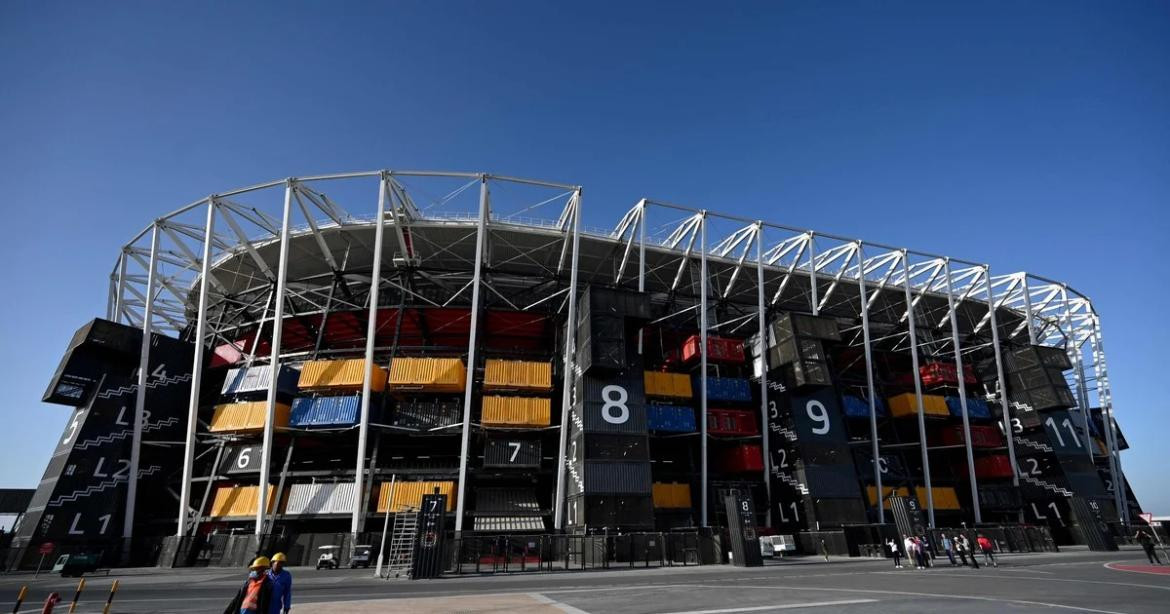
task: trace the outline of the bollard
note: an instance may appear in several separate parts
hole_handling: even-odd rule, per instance
[[[113,599],[117,590],[119,585],[119,581],[115,580],[111,587],[110,593],[103,609],[103,614],[109,614]]]
[[[74,614],[76,610],[78,602],[85,585],[85,580],[83,577],[79,582],[72,601],[68,610],[69,614]]]
[[[44,602],[41,614],[52,614],[54,606],[62,600],[57,592],[51,592]]]
[[[28,585],[22,585],[18,594],[17,599],[12,610],[12,614],[17,614],[27,594]]]

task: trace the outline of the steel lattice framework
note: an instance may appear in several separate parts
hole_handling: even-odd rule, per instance
[[[1068,379],[1081,410],[1098,405],[1113,426],[1113,408],[1099,316],[1089,298],[1064,283],[1024,272],[995,275],[985,264],[648,199],[640,199],[610,229],[585,228],[581,186],[479,173],[380,170],[283,179],[210,195],[156,219],[123,246],[111,276],[106,317],[144,329],[175,334],[196,341],[178,534],[187,532],[199,394],[206,347],[234,342],[243,330],[256,330],[252,345],[241,349],[248,362],[277,364],[307,354],[282,350],[282,321],[309,314],[368,309],[364,353],[368,371],[374,365],[376,306],[411,304],[470,307],[469,364],[475,364],[480,311],[490,304],[518,311],[543,311],[574,322],[578,291],[587,283],[645,290],[675,318],[695,319],[702,335],[700,412],[706,413],[706,332],[747,335],[763,331],[772,310],[798,310],[853,321],[849,342],[864,349],[871,410],[871,440],[875,460],[879,455],[871,347],[909,351],[917,373],[919,356],[953,359],[961,374],[964,359],[977,351],[993,351],[998,375],[998,400],[1010,415],[1000,350],[1012,344],[1041,344],[1065,349],[1074,364]],[[124,536],[132,534],[146,370],[140,369]],[[468,369],[459,478],[460,496],[466,481],[473,369]],[[359,493],[363,479],[370,396],[366,377],[355,472]],[[267,483],[277,379],[272,377],[260,483]],[[568,332],[564,345],[562,413],[567,412],[575,338]],[[555,525],[561,528],[566,430],[561,431]],[[1116,429],[1106,428],[1105,436],[1112,475],[1121,476]],[[706,422],[703,418],[702,525],[707,525]],[[921,409],[919,431],[927,493],[932,491]],[[976,520],[979,506],[968,430],[967,456]],[[1122,519],[1128,519],[1123,478],[1113,494]],[[265,489],[260,489],[256,533],[264,526]],[[1021,478],[1008,428],[1008,449],[1017,485]],[[767,413],[767,376],[761,378],[761,413]],[[456,530],[462,529],[464,496],[457,497]],[[141,365],[146,367],[150,334],[144,335]],[[269,354],[257,353],[264,325]],[[364,520],[355,505],[352,529],[357,532]],[[965,430],[967,394],[959,377]],[[881,475],[875,462],[874,482],[881,493]],[[926,502],[933,526],[933,500]]]

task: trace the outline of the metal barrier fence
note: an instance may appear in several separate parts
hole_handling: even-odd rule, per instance
[[[703,540],[711,541],[697,532],[663,532],[659,533],[641,533],[578,535],[464,535],[455,539],[453,545],[453,561],[448,573],[496,573],[538,571],[571,571],[644,567],[685,566],[702,564]]]

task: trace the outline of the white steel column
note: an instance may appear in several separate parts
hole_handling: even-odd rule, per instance
[[[763,468],[763,473],[767,503],[767,513],[766,520],[771,526],[772,510],[772,498],[770,474],[771,466],[768,423],[769,419],[768,376],[767,352],[768,346],[767,320],[765,310],[764,266],[762,258],[763,228],[762,220],[755,223],[756,231],[757,283],[758,288],[757,299],[759,340],[762,365],[760,380],[760,398]]]
[[[578,266],[579,230],[579,212],[581,200],[581,190],[577,189],[574,200],[572,216],[572,246],[568,306],[565,330],[562,385],[562,405],[557,470],[557,482],[554,505],[554,529],[558,531],[563,528],[564,522],[566,456],[570,408],[573,400],[572,390],[575,367],[575,354]]]
[[[469,448],[471,409],[476,363],[477,340],[482,268],[487,220],[489,215],[488,210],[488,195],[487,176],[481,174],[479,213],[476,236],[476,254],[472,282],[472,302],[470,308],[470,327],[467,364],[465,385],[459,473],[458,480],[458,493],[456,505],[455,532],[462,531],[464,517],[466,480]]]
[[[255,534],[260,535],[263,529],[267,505],[275,411],[277,396],[278,375],[281,367],[280,358],[284,308],[287,279],[287,267],[291,203],[296,186],[294,180],[290,178],[286,183],[281,226],[279,257],[275,294],[270,366],[271,372],[267,396],[265,425],[263,432],[261,462],[256,517]]]
[[[811,294],[811,313],[815,316],[819,315],[819,307],[816,267],[815,232],[808,232],[809,271],[809,275]]]
[[[1105,435],[1111,475],[1113,479],[1115,504],[1120,520],[1125,527],[1129,527],[1128,505],[1124,490],[1124,478],[1121,471],[1117,438],[1112,410],[1111,392],[1109,388],[1107,368],[1105,361],[1102,336],[1098,317],[1092,313],[1092,335],[1095,357],[1098,397],[1102,412],[1102,425]]]
[[[708,446],[707,423],[708,403],[707,346],[708,342],[707,301],[708,290],[707,267],[707,218],[705,210],[701,212],[700,227],[701,238],[700,245],[700,407],[701,433],[701,527],[708,527]]]
[[[963,366],[962,351],[959,337],[955,302],[951,275],[950,258],[945,258],[944,263],[944,273],[946,277],[946,281],[949,317],[957,376],[962,417],[965,447],[974,519],[977,524],[982,522],[981,508],[974,462],[967,401],[967,394]]]
[[[198,414],[203,368],[203,363],[207,322],[207,310],[209,286],[209,273],[214,234],[214,226],[215,206],[214,197],[208,197],[200,278],[193,365],[192,369],[191,390],[188,413],[178,519],[176,536],[181,537],[187,535],[189,507],[195,448],[195,437],[198,424]]]
[[[355,535],[361,530],[364,523],[365,501],[363,486],[365,467],[365,459],[368,437],[372,381],[374,366],[375,335],[377,326],[378,306],[385,220],[384,215],[388,176],[384,171],[379,182],[379,192],[377,209],[371,281],[364,360],[365,375],[362,382],[361,411],[355,467],[355,497],[351,520],[351,533]]]
[[[923,476],[927,497],[927,506],[929,525],[932,529],[935,525],[935,516],[926,433],[921,380],[920,376],[914,312],[911,289],[911,282],[908,261],[908,252],[903,249],[902,254],[904,292],[907,308],[908,327],[913,376],[918,415],[918,427],[923,468]]]
[[[123,529],[123,555],[128,556],[133,535],[140,453],[145,409],[145,397],[150,374],[149,363],[152,333],[152,325],[155,279],[157,271],[157,260],[159,244],[159,230],[157,222],[152,227],[150,256],[143,312],[142,339],[137,379],[130,461],[127,474],[128,484]]]
[[[1081,364],[1081,351],[1076,341],[1076,337],[1069,305],[1067,285],[1061,284],[1062,307],[1064,319],[1066,346],[1066,353],[1070,358],[1074,371],[1077,400],[1077,406],[1081,410],[1085,445],[1089,460],[1092,462],[1094,457],[1092,432],[1090,424],[1091,417],[1087,401],[1087,395],[1083,395],[1083,372]]]
[[[1025,300],[1024,302],[1026,322],[1030,345],[1037,345],[1037,340],[1033,317],[1032,304],[1029,284],[1027,274],[1022,274],[1022,286]]]
[[[983,273],[986,284],[986,295],[989,312],[989,322],[992,333],[992,344],[994,352],[996,366],[1003,426],[1006,439],[1010,463],[1013,469],[1012,484],[1018,487],[1019,483],[1019,471],[1014,446],[1013,423],[1010,403],[1008,399],[1006,380],[1004,374],[995,303],[990,270],[988,266],[983,266]]]
[[[859,295],[861,312],[868,399],[870,415],[870,424],[872,457],[879,523],[884,524],[884,504],[883,489],[880,460],[880,452],[876,408],[876,392],[874,384],[871,341],[869,328],[867,288],[865,282],[865,263],[863,255],[862,243],[858,240],[857,245]]]
[[[127,253],[128,247],[123,247],[119,260],[118,270],[119,268],[117,287],[117,291],[115,299],[115,313],[112,321],[117,322],[121,321],[123,315],[125,291],[127,272]]]

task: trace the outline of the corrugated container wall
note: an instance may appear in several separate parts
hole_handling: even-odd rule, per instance
[[[896,497],[909,497],[909,489],[906,487],[900,487],[895,490],[893,487],[883,486],[882,490],[883,494],[883,507],[886,509],[891,509],[891,503],[890,499],[892,493]],[[869,505],[875,505],[876,486],[870,485],[865,488]]]
[[[932,491],[934,506],[936,510],[959,510],[960,506],[956,491],[953,487],[932,487]],[[924,510],[927,503],[926,489],[922,487],[915,488],[917,497]]]
[[[513,397],[484,395],[482,405],[481,422],[484,426],[495,427],[546,427],[550,425],[551,409],[551,401],[546,398]]]
[[[254,401],[216,405],[210,423],[209,431],[217,433],[224,432],[253,432],[264,431],[267,406],[267,401]],[[276,403],[273,424],[275,428],[283,428],[289,425],[290,406],[282,403]]]
[[[635,462],[584,461],[584,493],[588,495],[597,494],[650,494],[652,490],[650,467],[648,463]]]
[[[749,380],[741,378],[720,377],[708,376],[707,381],[707,392],[709,401],[748,402],[753,400]],[[699,388],[702,379],[697,376],[692,379],[696,397],[699,397]]]
[[[432,358],[396,357],[390,363],[389,388],[394,391],[413,391],[439,393],[456,393],[464,391],[466,384],[466,369],[460,358]]]
[[[211,509],[210,516],[216,518],[255,517],[257,508],[259,491],[256,485],[248,486],[217,486]],[[268,508],[267,512],[271,513],[275,505],[273,486],[268,486],[267,504]]]
[[[500,437],[490,437],[485,440],[484,457],[484,467],[515,468],[539,467],[541,463],[541,442],[537,439],[523,439]]]
[[[692,507],[690,485],[686,483],[656,483],[652,484],[652,496],[654,507],[664,509],[688,509]]]
[[[267,392],[271,379],[272,370],[271,365],[260,365],[258,366],[233,368],[228,371],[221,392],[224,395],[244,394],[258,392]],[[286,365],[281,367],[277,381],[277,394],[288,395],[295,394],[298,383],[299,374],[293,367]]]
[[[968,417],[974,419],[990,419],[991,417],[989,406],[986,402],[980,399],[968,398],[967,403]],[[951,416],[961,417],[962,413],[962,407],[959,397],[949,396],[945,400]]]
[[[298,385],[302,389],[326,389],[357,390],[362,388],[366,371],[366,365],[364,359],[347,359],[343,360],[321,360],[309,361],[303,364]],[[372,391],[379,392],[384,390],[387,378],[386,371],[378,365],[373,365],[373,375],[370,383]]]
[[[905,417],[917,415],[918,408],[915,393],[905,393],[888,398],[887,402],[894,417]],[[945,399],[939,395],[929,395],[923,394],[922,400],[924,415],[946,417],[950,415]]]
[[[697,430],[694,409],[688,406],[662,405],[649,404],[647,408],[647,426],[650,431],[665,432],[693,432]]]
[[[649,397],[691,399],[693,395],[689,374],[646,371],[644,377],[645,395]]]
[[[359,419],[361,400],[360,394],[334,397],[301,397],[294,400],[291,409],[289,425],[295,427],[344,427],[356,425]]]
[[[405,511],[409,508],[419,508],[424,495],[432,494],[435,488],[439,488],[439,494],[447,495],[447,512],[453,511],[455,502],[455,481],[421,481],[407,482],[399,481],[392,484],[388,481],[380,484],[377,512],[382,513],[389,512],[396,513]]]
[[[516,361],[493,359],[487,359],[485,365],[483,384],[483,390],[551,391],[552,387],[552,371],[551,364],[547,362]]]
[[[351,482],[327,483],[294,484],[290,487],[284,513],[290,515],[347,514],[352,513],[355,500],[355,484]]]

